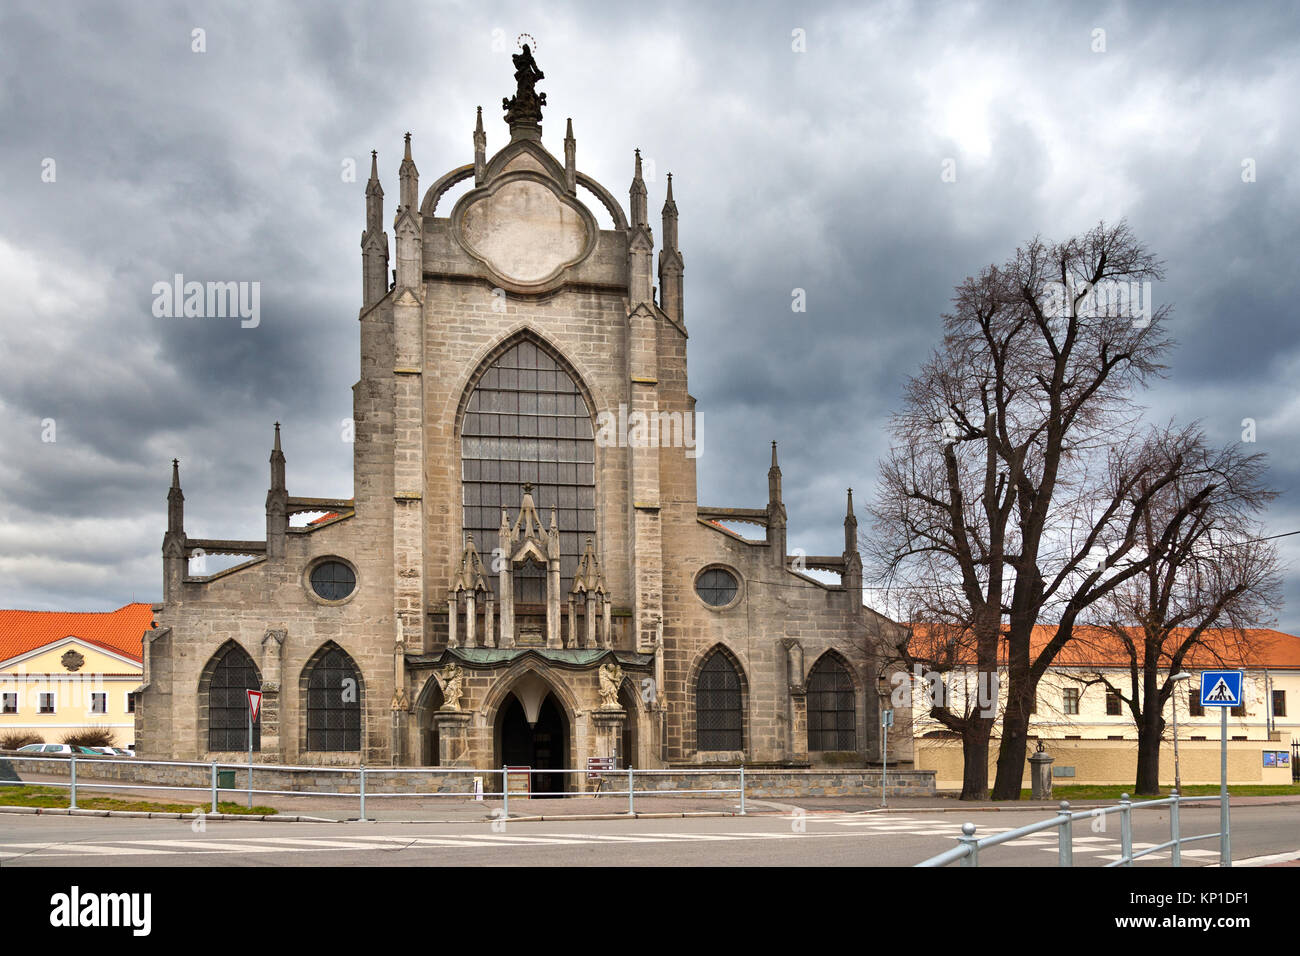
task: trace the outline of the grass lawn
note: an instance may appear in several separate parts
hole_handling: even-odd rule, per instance
[[[56,809],[69,807],[69,791],[63,788],[22,785],[0,787],[0,805],[48,808]],[[79,795],[78,804],[79,809],[135,811],[193,814],[196,809],[206,812],[210,810],[210,803],[201,805],[159,802],[143,800],[127,800],[96,796],[87,797]],[[279,812],[273,808],[261,806],[249,807],[233,802],[218,802],[218,811],[224,814],[271,815]]]
[[[1133,796],[1133,785],[1108,786],[1058,785],[1053,786],[1053,800],[1119,800],[1122,794],[1127,793]],[[1300,795],[1300,784],[1286,785],[1230,785],[1229,791],[1232,796],[1261,796]],[[1180,793],[1184,796],[1218,796],[1220,789],[1218,784],[1184,785]],[[1133,799],[1157,799],[1169,796],[1171,787],[1161,787],[1159,797],[1147,796],[1137,797]],[[1021,800],[1031,800],[1031,790],[1025,789],[1021,791]]]

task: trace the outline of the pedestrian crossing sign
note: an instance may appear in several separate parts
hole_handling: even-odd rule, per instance
[[[1202,707],[1240,707],[1242,700],[1242,690],[1243,672],[1239,670],[1228,670],[1226,671],[1202,671],[1201,676],[1201,689],[1200,698]]]

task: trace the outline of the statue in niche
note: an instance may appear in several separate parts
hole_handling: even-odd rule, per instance
[[[444,697],[444,703],[440,709],[450,711],[461,711],[460,702],[463,692],[462,686],[464,677],[462,670],[455,662],[446,666],[438,676]]]
[[[601,709],[622,709],[617,699],[621,683],[623,679],[623,672],[619,664],[615,661],[608,661],[600,667],[599,673],[601,704]]]

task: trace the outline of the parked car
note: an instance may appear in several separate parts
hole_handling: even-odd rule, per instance
[[[32,744],[20,748],[19,752],[33,752],[68,755],[74,752],[72,746],[65,744]]]
[[[94,747],[78,745],[73,745],[73,751],[80,755],[89,755],[100,756],[104,755],[101,749]]]

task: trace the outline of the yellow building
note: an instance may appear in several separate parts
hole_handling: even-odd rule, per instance
[[[1229,780],[1235,784],[1291,784],[1295,742],[1300,742],[1300,637],[1269,629],[1244,630],[1206,632],[1205,644],[1188,655],[1181,668],[1194,676],[1180,683],[1164,706],[1164,731],[1159,774],[1162,786],[1172,785],[1175,778],[1173,735],[1176,708],[1179,749],[1178,774],[1183,784],[1218,783],[1220,774],[1220,715],[1217,708],[1199,707],[1200,670],[1243,669],[1243,707],[1231,709],[1228,716]],[[1029,731],[1054,759],[1053,774],[1057,784],[1134,784],[1136,776],[1137,727],[1123,698],[1131,695],[1130,662],[1122,643],[1099,629],[1084,629],[1079,640],[1067,645],[1040,681]],[[936,769],[938,790],[960,789],[962,778],[962,741],[927,714],[936,690],[958,711],[992,701],[992,690],[981,686],[973,669],[943,675],[895,674],[894,688],[909,688],[915,721],[905,730],[914,740],[916,769]],[[1006,699],[1006,670],[1000,670],[996,705],[999,722]],[[1051,627],[1035,628],[1033,654],[1053,635]],[[990,753],[990,781],[997,757],[999,725],[995,722]],[[1162,661],[1161,684],[1168,672],[1168,660]]]
[[[142,635],[152,627],[152,609],[148,603],[132,603],[112,612],[88,613],[0,610],[0,739],[25,730],[48,743],[62,743],[64,735],[88,728],[112,729],[116,746],[130,746],[134,740],[134,692],[142,680]]]

